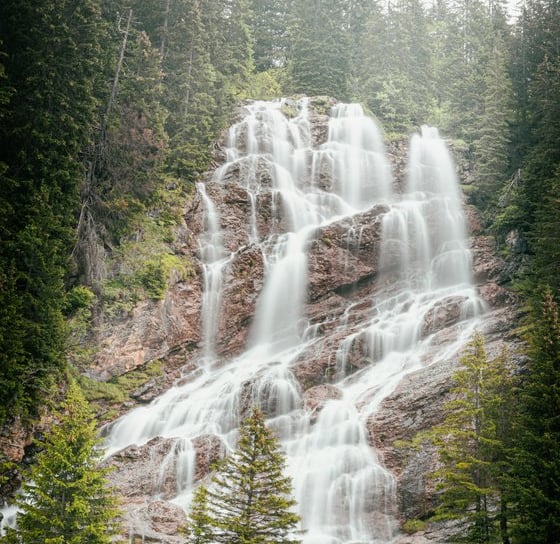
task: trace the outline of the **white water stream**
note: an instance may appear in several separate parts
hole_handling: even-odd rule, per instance
[[[204,271],[203,316],[204,356],[200,363],[201,372],[189,383],[175,387],[147,406],[136,409],[114,423],[106,442],[108,456],[131,444],[143,444],[157,436],[177,438],[177,495],[174,501],[187,509],[192,494],[195,456],[190,440],[200,435],[217,434],[230,449],[235,447],[240,414],[248,397],[269,415],[268,424],[276,430],[288,455],[288,466],[302,518],[303,544],[390,543],[398,533],[395,479],[381,464],[368,442],[366,421],[407,372],[452,357],[472,330],[481,307],[470,279],[470,260],[461,201],[451,159],[436,130],[427,128],[411,139],[408,185],[403,196],[392,194],[392,179],[381,136],[374,122],[356,105],[337,105],[331,112],[328,143],[312,146],[308,102],[302,100],[296,117],[288,120],[281,112],[281,102],[248,105],[246,118],[230,129],[226,164],[215,173],[214,182],[223,183],[231,169],[240,168],[240,179],[250,195],[251,219],[247,227],[249,242],[260,245],[265,261],[265,279],[245,354],[227,362],[218,361],[214,351],[218,319],[221,309],[224,272],[233,257],[224,250],[218,213],[203,184],[197,187],[204,206],[206,233],[199,239]],[[335,355],[339,370],[334,384],[344,393],[341,399],[328,401],[315,419],[304,408],[301,388],[291,372],[297,356],[320,341],[316,327],[308,328],[304,310],[307,292],[307,251],[317,227],[367,209],[382,202],[391,206],[384,218],[381,263],[394,263],[371,305],[370,318],[341,342]],[[459,300],[463,331],[439,346],[426,326],[426,316],[451,298]],[[259,232],[257,217],[260,194],[272,190],[274,218],[270,232]],[[359,346],[368,364],[358,372],[349,373],[348,357]],[[271,186],[265,187],[258,176],[263,164],[267,165]],[[345,314],[352,315],[353,307],[350,302]]]

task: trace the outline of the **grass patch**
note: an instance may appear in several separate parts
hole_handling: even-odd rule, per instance
[[[478,187],[474,184],[461,184],[460,187],[464,194],[468,195],[468,196],[476,194],[478,190]]]
[[[407,534],[411,535],[420,531],[425,530],[426,526],[426,522],[422,520],[416,519],[411,519],[404,522],[402,526],[402,530]]]
[[[112,404],[125,402],[128,398],[128,396],[122,388],[117,383],[98,381],[83,375],[79,379],[79,383],[86,399],[93,404],[101,401]]]
[[[106,382],[95,380],[85,375],[79,376],[79,383],[87,400],[96,406],[101,409],[103,405],[110,405],[121,404],[131,399],[131,394],[142,385],[151,379],[163,375],[163,364],[159,359],[148,363],[121,376],[115,377]],[[100,410],[105,412],[105,418],[110,411],[108,411]]]

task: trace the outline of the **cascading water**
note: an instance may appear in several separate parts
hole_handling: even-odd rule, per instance
[[[192,493],[195,457],[189,440],[208,434],[219,436],[227,448],[234,448],[241,413],[251,404],[260,405],[288,453],[288,467],[302,519],[304,544],[390,543],[398,532],[394,477],[383,467],[369,444],[366,428],[367,419],[407,372],[451,356],[475,325],[473,320],[463,322],[463,332],[441,347],[434,347],[429,316],[443,304],[459,304],[462,318],[471,318],[481,309],[470,279],[470,262],[460,198],[451,160],[435,129],[425,129],[411,139],[408,188],[402,197],[392,196],[390,169],[376,124],[356,105],[338,105],[331,111],[327,143],[313,146],[307,100],[302,100],[296,117],[289,119],[282,114],[282,102],[250,104],[245,119],[230,129],[226,163],[214,174],[213,183],[226,184],[233,171],[240,171],[235,182],[244,185],[250,204],[246,243],[260,247],[265,264],[265,278],[245,353],[220,365],[201,365],[201,372],[185,385],[175,387],[148,406],[134,410],[114,424],[106,441],[108,456],[130,444],[142,444],[157,436],[177,438],[177,504],[187,508]],[[341,393],[337,399],[327,400],[317,415],[304,408],[303,391],[292,373],[298,357],[320,341],[319,324],[307,326],[306,315],[308,249],[318,229],[372,207],[381,202],[391,206],[384,216],[379,288],[366,317],[342,334],[335,355],[338,371],[332,380]],[[225,271],[233,257],[225,251],[217,212],[203,185],[198,188],[205,210],[206,232],[199,242],[205,278],[202,316],[206,358],[214,358],[214,340]],[[260,204],[268,191],[272,217],[266,233],[256,220]],[[358,349],[368,363],[357,372],[349,373],[350,355]],[[337,330],[343,333],[356,304],[350,301]],[[357,233],[349,229],[348,240]]]

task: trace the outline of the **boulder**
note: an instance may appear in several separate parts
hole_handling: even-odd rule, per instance
[[[213,435],[202,435],[195,438],[191,442],[185,443],[183,439],[156,437],[141,446],[130,446],[112,456],[104,463],[113,469],[109,477],[112,484],[127,501],[144,499],[155,496],[165,499],[171,499],[177,495],[181,483],[177,481],[178,468],[176,463],[183,452],[194,448],[194,467],[190,467],[195,482],[205,477],[210,471],[212,465],[224,455],[225,447],[220,438]],[[181,472],[185,472],[184,465]]]
[[[210,472],[212,468],[212,465],[224,457],[226,453],[226,449],[222,440],[218,436],[207,434],[205,435],[200,435],[192,440],[192,444],[196,451],[195,458],[195,467],[194,481],[198,481],[206,477]]]
[[[463,318],[464,306],[468,299],[466,297],[452,296],[444,299],[440,301],[427,312],[424,317],[424,322],[422,330],[422,337],[425,337],[432,333],[453,325]]]

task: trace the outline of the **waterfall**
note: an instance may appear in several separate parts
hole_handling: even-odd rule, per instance
[[[265,274],[245,352],[234,359],[208,366],[201,363],[202,371],[186,384],[176,386],[150,404],[130,412],[113,425],[106,440],[107,456],[131,444],[142,444],[159,435],[178,439],[178,487],[174,502],[187,508],[192,495],[195,456],[187,442],[201,435],[217,435],[228,449],[235,448],[240,417],[252,403],[260,405],[284,446],[302,521],[303,544],[390,543],[398,533],[395,477],[384,467],[370,444],[366,424],[383,399],[392,392],[404,375],[425,365],[441,362],[455,353],[473,329],[482,307],[471,282],[470,261],[462,204],[451,158],[436,130],[426,127],[411,138],[407,185],[403,195],[393,195],[393,182],[380,131],[357,104],[338,104],[330,113],[327,142],[314,145],[307,99],[299,102],[297,115],[290,119],[282,113],[283,102],[257,102],[246,106],[246,116],[229,130],[225,164],[214,173],[212,183],[225,187],[232,175],[247,193],[250,210],[247,227],[247,242],[262,251]],[[377,295],[369,300],[350,301],[333,331],[341,337],[332,354],[337,373],[329,381],[341,394],[323,403],[321,410],[313,414],[305,408],[302,387],[293,373],[300,359],[320,345],[320,323],[307,323],[308,250],[320,228],[352,218],[381,203],[388,207],[382,218],[382,236]],[[204,277],[202,320],[205,360],[216,360],[214,345],[226,270],[233,256],[224,249],[219,213],[203,183],[197,187],[204,206],[205,232],[199,241]],[[435,345],[431,318],[438,308],[456,305],[463,327],[442,346]],[[257,219],[264,194],[270,195],[270,221],[266,229]],[[362,230],[350,226],[346,238],[361,240]],[[351,365],[357,351],[363,363],[357,373]],[[359,304],[363,315],[350,326]]]

